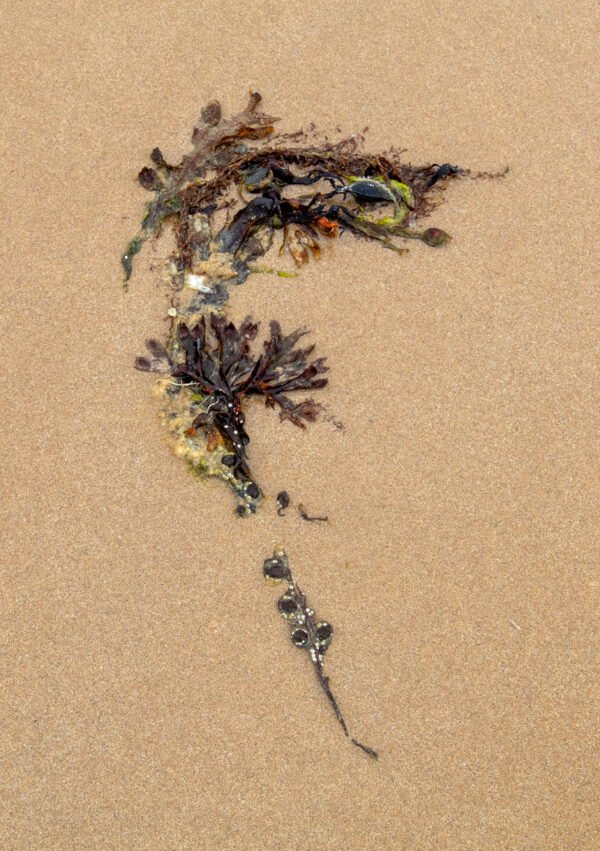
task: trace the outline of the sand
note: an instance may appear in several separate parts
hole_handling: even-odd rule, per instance
[[[598,568],[599,560],[598,377],[598,6],[590,0],[394,4],[269,2],[85,3],[20,1],[3,7],[2,251],[2,646],[0,846],[4,849],[344,849],[528,849],[590,851],[600,846],[598,754]],[[255,276],[231,297],[230,314],[307,325],[332,368],[326,406],[346,425],[343,433],[324,421],[301,433],[258,404],[249,411],[252,467],[269,498],[257,516],[241,521],[225,486],[194,480],[166,444],[149,378],[131,369],[146,337],[164,333],[166,301],[159,271],[165,246],[151,246],[141,255],[127,296],[122,292],[119,256],[135,230],[147,197],[135,179],[154,144],[178,161],[203,103],[218,96],[227,111],[241,108],[252,86],[288,131],[309,123],[350,133],[369,125],[369,148],[401,145],[412,162],[447,161],[476,169],[511,168],[505,180],[456,183],[430,221],[454,235],[451,244],[436,251],[415,243],[405,257],[345,237],[295,279]],[[311,604],[337,628],[327,668],[352,733],[381,752],[376,764],[345,740],[303,654],[292,646],[261,573],[262,560],[282,543]],[[273,498],[282,487],[329,523],[305,524],[294,511],[277,518]]]

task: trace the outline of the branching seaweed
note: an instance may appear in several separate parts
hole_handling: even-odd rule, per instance
[[[281,549],[274,552],[273,557],[264,560],[263,575],[269,581],[275,583],[285,582],[288,588],[278,602],[278,610],[290,623],[290,636],[293,643],[308,652],[319,683],[325,694],[346,737],[350,738],[351,742],[373,758],[378,759],[377,752],[350,736],[346,723],[329,683],[329,679],[324,672],[324,658],[333,636],[333,628],[330,623],[323,621],[316,621],[314,612],[309,606],[303,592],[293,577],[285,551]]]
[[[196,469],[222,478],[231,484],[240,498],[238,510],[241,515],[254,510],[261,491],[251,475],[247,457],[247,446],[250,439],[245,429],[244,400],[252,396],[263,396],[268,407],[279,407],[280,421],[288,420],[301,428],[315,420],[320,407],[311,397],[297,403],[287,394],[321,389],[327,384],[325,358],[309,359],[315,346],[297,347],[298,341],[309,332],[302,328],[284,336],[277,321],[270,322],[270,334],[258,356],[252,355],[251,342],[257,337],[258,327],[248,316],[238,328],[222,316],[212,313],[207,317],[203,316],[190,328],[184,323],[178,324],[170,352],[157,340],[148,340],[146,345],[151,357],[138,357],[135,364],[139,370],[158,372],[169,376],[164,391],[169,402],[165,414],[171,432],[175,434],[179,450]]]

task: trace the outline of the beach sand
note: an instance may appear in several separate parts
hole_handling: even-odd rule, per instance
[[[40,3],[22,0],[3,9],[3,279],[0,316],[3,356],[2,657],[0,846],[4,849],[398,850],[597,849],[600,845],[598,746],[599,446],[598,147],[599,9],[592,0],[434,3],[167,2]],[[322,420],[302,433],[257,403],[249,408],[251,465],[268,498],[255,517],[239,519],[227,487],[194,479],[167,446],[150,378],[132,370],[146,337],[163,335],[168,302],[160,271],[167,244],[146,246],[124,295],[118,258],[137,228],[147,196],[135,180],[155,144],[178,162],[203,104],[217,96],[228,113],[242,108],[252,87],[287,131],[313,123],[335,136],[368,128],[368,148],[400,146],[411,163],[452,162],[476,170],[511,169],[503,180],[454,182],[429,221],[453,234],[452,243],[435,251],[415,242],[403,257],[344,235],[292,280],[257,274],[231,295],[229,315],[307,326],[332,372],[321,400],[346,429]],[[326,668],[352,734],[380,751],[374,763],[345,739],[304,655],[292,646],[260,567],[275,545],[283,545],[312,606],[337,629]],[[283,489],[329,523],[304,523],[294,510],[277,517],[274,496]]]

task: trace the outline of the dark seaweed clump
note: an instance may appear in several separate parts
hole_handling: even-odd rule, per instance
[[[178,165],[169,164],[158,147],[151,152],[152,166],[143,167],[138,182],[155,196],[148,206],[140,233],[132,240],[121,260],[127,281],[131,275],[133,259],[147,239],[158,232],[165,221],[173,221],[177,245],[173,256],[174,284],[181,289],[186,286],[186,274],[196,276],[190,287],[197,288],[193,305],[210,304],[217,307],[227,299],[229,286],[242,283],[256,267],[252,264],[270,248],[276,231],[282,234],[282,248],[286,246],[297,264],[306,263],[310,256],[319,256],[319,239],[349,232],[401,252],[394,240],[418,239],[432,247],[445,244],[450,237],[438,228],[417,229],[414,224],[433,210],[447,181],[470,173],[451,164],[414,166],[403,162],[398,149],[376,154],[363,152],[364,137],[360,134],[334,142],[316,136],[313,131],[275,135],[274,126],[278,119],[260,110],[261,96],[252,92],[246,109],[226,120],[217,100],[207,104],[192,134],[192,150]]]
[[[153,194],[137,236],[132,240],[121,260],[127,281],[131,275],[133,259],[147,239],[157,234],[166,221],[174,224],[175,248],[169,262],[171,327],[160,360],[171,365],[173,383],[162,388],[166,397],[165,422],[175,438],[175,452],[189,461],[197,472],[225,479],[241,499],[240,514],[255,508],[253,493],[259,490],[248,469],[242,399],[263,394],[267,405],[280,407],[281,417],[301,426],[315,418],[319,408],[311,398],[296,404],[286,395],[294,390],[323,388],[323,360],[305,361],[312,349],[294,349],[301,331],[284,338],[276,322],[271,324],[271,337],[257,361],[248,348],[257,328],[249,319],[237,329],[221,315],[231,286],[243,283],[252,271],[268,271],[287,276],[291,273],[255,265],[273,244],[276,235],[298,266],[320,255],[320,240],[349,233],[404,253],[397,240],[416,239],[433,248],[444,244],[451,238],[436,226],[421,230],[416,224],[434,209],[447,182],[470,172],[447,163],[416,166],[405,163],[396,148],[383,153],[366,153],[361,133],[335,142],[309,131],[275,135],[276,118],[262,111],[260,94],[252,93],[245,109],[227,119],[216,100],[205,106],[192,134],[192,149],[177,165],[168,162],[158,147],[150,154],[152,165],[144,167],[138,175],[141,186]],[[173,397],[184,384],[193,390],[187,411],[173,409]],[[140,369],[148,359],[138,359]],[[154,341],[154,352],[163,345]]]
[[[220,462],[229,469],[250,501],[251,509],[260,493],[248,467],[247,448],[250,439],[245,427],[244,402],[250,396],[262,396],[269,408],[278,407],[281,421],[288,420],[301,428],[315,420],[320,407],[311,397],[297,402],[289,397],[290,392],[319,390],[327,384],[325,358],[310,359],[315,345],[297,346],[298,341],[309,332],[305,329],[298,329],[287,335],[283,335],[278,322],[270,322],[270,334],[258,356],[252,353],[251,344],[257,335],[259,326],[248,317],[237,327],[222,316],[213,313],[208,317],[203,316],[190,328],[184,323],[178,324],[173,356],[156,340],[146,341],[152,358],[141,357],[135,362],[138,369],[170,374],[174,380],[168,393],[175,397],[184,387],[192,392],[190,404],[195,415],[186,431],[186,438],[193,441],[200,429],[207,433],[207,444],[222,451]],[[211,439],[215,431],[219,437]]]

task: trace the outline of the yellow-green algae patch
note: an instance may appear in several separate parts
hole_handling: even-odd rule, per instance
[[[193,423],[198,414],[206,405],[207,397],[203,397],[186,387],[181,387],[178,393],[173,393],[174,381],[170,378],[161,378],[156,383],[154,391],[161,404],[160,419],[168,435],[174,454],[188,463],[192,472],[202,477],[214,477],[223,481],[233,488],[239,499],[238,505],[249,511],[253,509],[255,502],[247,492],[247,483],[237,480],[230,466],[222,462],[232,454],[218,430],[214,429],[208,432],[194,427]]]

